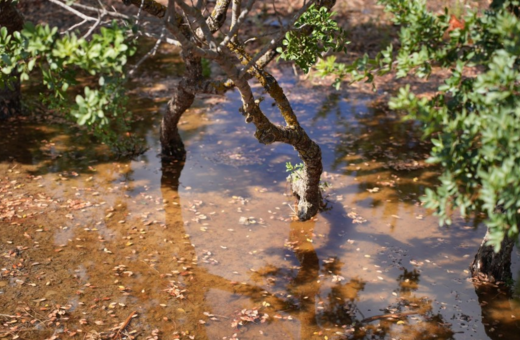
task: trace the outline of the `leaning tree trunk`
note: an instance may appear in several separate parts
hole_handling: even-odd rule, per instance
[[[0,88],[0,120],[19,115],[21,111],[21,96],[19,75],[13,71],[12,75],[16,76],[17,80],[12,83],[13,89],[7,87],[3,88]],[[20,31],[23,27],[24,21],[23,17],[10,0],[0,0],[0,27],[6,27],[8,31],[8,34],[12,34],[16,31]]]
[[[260,143],[267,145],[277,142],[285,143],[293,146],[305,166],[299,171],[297,175],[292,177],[292,192],[298,198],[297,217],[304,222],[317,214],[322,205],[322,198],[320,188],[320,178],[323,171],[321,150],[318,144],[314,142],[300,125],[289,101],[280,85],[272,75],[264,69],[253,67],[249,70],[250,74],[255,77],[275,102],[287,126],[279,126],[272,123],[263,113],[259,106],[259,101],[255,100],[246,78],[240,78],[235,76],[233,69],[228,63],[229,58],[217,58],[216,60],[234,83],[241,94],[243,104],[242,111],[246,118],[246,123],[253,123],[256,128],[255,136]],[[231,41],[227,47],[238,56],[242,64],[247,65],[252,59],[243,47]]]
[[[184,161],[186,154],[185,148],[181,137],[178,130],[178,123],[183,113],[190,107],[194,100],[195,96],[192,94],[187,92],[179,85],[176,90],[176,92],[168,103],[168,112],[163,116],[161,124],[161,146],[162,150],[161,155],[164,160],[170,159],[173,160]]]
[[[471,272],[473,277],[483,282],[500,283],[508,282],[512,279],[511,264],[511,257],[515,241],[506,236],[502,242],[501,247],[499,252],[495,252],[492,246],[486,245],[486,243],[489,237],[489,228],[470,267]]]

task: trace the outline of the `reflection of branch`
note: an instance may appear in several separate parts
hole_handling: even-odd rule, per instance
[[[406,316],[420,314],[422,314],[416,311],[409,311],[407,312],[395,313],[391,313],[387,314],[377,315],[363,319],[360,323],[369,323],[377,320],[386,319],[401,319]]]
[[[164,26],[161,32],[161,36],[157,40],[153,48],[144,56],[139,60],[129,73],[130,76],[134,75],[133,74],[142,63],[151,56],[154,56],[159,46],[162,41],[165,31],[165,30]]]

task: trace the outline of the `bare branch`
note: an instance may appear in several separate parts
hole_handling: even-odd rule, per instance
[[[85,10],[95,12],[99,14],[105,12],[107,16],[119,19],[127,20],[136,19],[136,16],[131,16],[120,13],[114,10],[114,11],[103,10],[99,8],[89,6],[77,3],[73,3],[70,7],[76,7]],[[163,21],[158,18],[152,17],[147,17],[146,20],[152,22],[158,23],[162,23]]]
[[[144,4],[144,0],[141,0],[141,4],[140,4],[138,12],[136,18],[136,24],[138,24],[140,18],[141,12],[143,8]]]
[[[182,81],[181,83],[184,89],[185,90],[193,94],[202,94],[223,95],[229,90],[235,87],[234,81],[230,80],[223,81],[205,80],[207,81],[193,83],[193,82]]]
[[[86,15],[76,10],[69,6],[58,0],[48,0],[51,2],[59,6],[64,8],[68,11],[83,19],[83,20],[90,21],[97,21],[98,19]]]
[[[129,71],[129,75],[132,76],[140,65],[147,59],[151,56],[154,56],[161,42],[164,37],[165,31],[165,27],[163,27],[160,37],[156,42],[153,48],[146,55],[142,57],[134,67]]]
[[[141,7],[141,2],[142,4],[142,9],[148,13],[159,18],[163,18],[167,11],[167,7],[153,0],[124,0],[125,4],[132,4],[138,7]]]
[[[241,0],[233,0],[232,9],[232,13],[231,28],[233,28],[237,23],[238,18],[240,14],[241,8]]]
[[[201,57],[209,59],[215,59],[220,55],[215,51],[207,49],[203,49],[197,46],[193,43],[181,32],[180,25],[183,19],[179,15],[175,10],[175,4],[176,0],[169,0],[168,5],[168,13],[166,21],[166,27],[179,42],[183,49],[188,52],[192,52]]]
[[[226,36],[220,44],[220,48],[226,46],[229,41],[230,41],[232,37],[236,35],[240,26],[244,22],[247,15],[251,9],[253,4],[256,0],[249,0],[249,1],[246,6],[246,9],[243,10],[238,17],[234,26]]]
[[[298,120],[289,102],[282,89],[274,77],[268,72],[255,66],[249,69],[249,74],[252,74],[260,83],[268,93],[275,101],[282,115],[288,126],[293,127],[300,127]],[[228,46],[235,54],[239,56],[240,62],[243,64],[247,64],[252,59],[242,47],[233,43],[229,43]],[[238,77],[242,79],[242,71]]]
[[[287,31],[291,30],[296,22],[308,9],[312,5],[316,2],[316,0],[312,0],[308,2],[295,14],[291,20],[286,26],[282,26],[280,31],[276,37],[270,41],[268,45],[267,45],[250,60],[243,70],[241,74],[242,76],[261,58],[265,55],[271,50],[275,50],[278,46],[279,47]]]
[[[95,24],[91,26],[87,32],[82,38],[85,39],[100,25],[102,19],[105,15],[104,14],[100,14],[98,18],[98,19]]]
[[[196,2],[195,9],[196,7],[199,11],[202,10],[203,5],[205,1],[203,0],[197,0],[197,4]]]
[[[216,49],[217,45],[215,40],[210,29],[206,22],[205,18],[202,16],[201,12],[192,7],[188,5],[182,0],[175,0],[176,3],[181,7],[184,12],[194,18],[197,23],[204,34],[204,36],[209,45],[211,49]],[[191,31],[194,32],[194,30]]]
[[[151,32],[141,31],[140,32],[141,35],[158,40],[162,40],[161,41],[171,45],[177,46],[181,47],[181,43],[177,40],[169,38],[166,37],[161,39],[161,36]]]
[[[207,18],[206,22],[210,29],[212,33],[213,33],[219,30],[225,22],[227,10],[231,1],[232,0],[217,0],[214,8],[210,16]]]
[[[84,20],[80,22],[76,24],[75,24],[67,29],[66,31],[71,31],[76,28],[88,22],[87,20]]]

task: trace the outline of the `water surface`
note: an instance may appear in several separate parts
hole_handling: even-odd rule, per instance
[[[285,162],[300,163],[293,149],[286,145],[261,145],[253,138],[254,126],[245,124],[238,110],[239,94],[231,91],[215,106],[203,100],[185,114],[180,124],[188,153],[186,164],[160,164],[158,135],[159,113],[164,109],[169,87],[152,76],[135,90],[133,106],[139,119],[134,133],[144,137],[151,149],[133,161],[112,159],[104,146],[98,146],[80,131],[54,124],[46,127],[31,121],[0,125],[0,200],[9,206],[1,223],[0,338],[42,339],[54,336],[61,338],[157,337],[168,339],[515,339],[519,329],[520,305],[518,299],[509,299],[494,288],[476,293],[467,269],[486,230],[455,216],[451,227],[440,227],[436,218],[419,204],[425,188],[434,185],[440,170],[425,165],[429,145],[420,139],[420,127],[374,105],[373,98],[348,89],[340,91],[298,80],[290,73],[275,70],[301,122],[323,149],[327,203],[327,210],[305,223],[294,221],[293,200],[287,189]],[[281,119],[269,97],[261,103],[270,118],[281,123]],[[513,272],[518,279],[518,249],[513,253]],[[115,334],[122,322],[128,327]]]

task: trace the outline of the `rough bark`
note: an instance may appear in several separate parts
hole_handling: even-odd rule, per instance
[[[19,77],[17,73],[13,73],[18,79],[12,83],[13,89],[7,87],[3,88],[0,88],[0,120],[6,119],[13,116],[19,115],[21,112],[21,91]],[[24,18],[10,0],[0,0],[0,27],[6,27],[9,34],[19,31],[23,28]]]
[[[514,245],[514,241],[506,236],[502,242],[500,251],[496,253],[492,246],[486,245],[490,231],[488,230],[474,259],[470,267],[471,272],[473,277],[479,281],[494,283],[503,283],[508,282],[512,279],[511,264],[511,257]]]
[[[130,5],[132,4],[139,8],[141,8],[145,11],[159,18],[163,18],[165,14],[167,9],[167,7],[153,0],[123,0],[123,1],[126,5]]]

